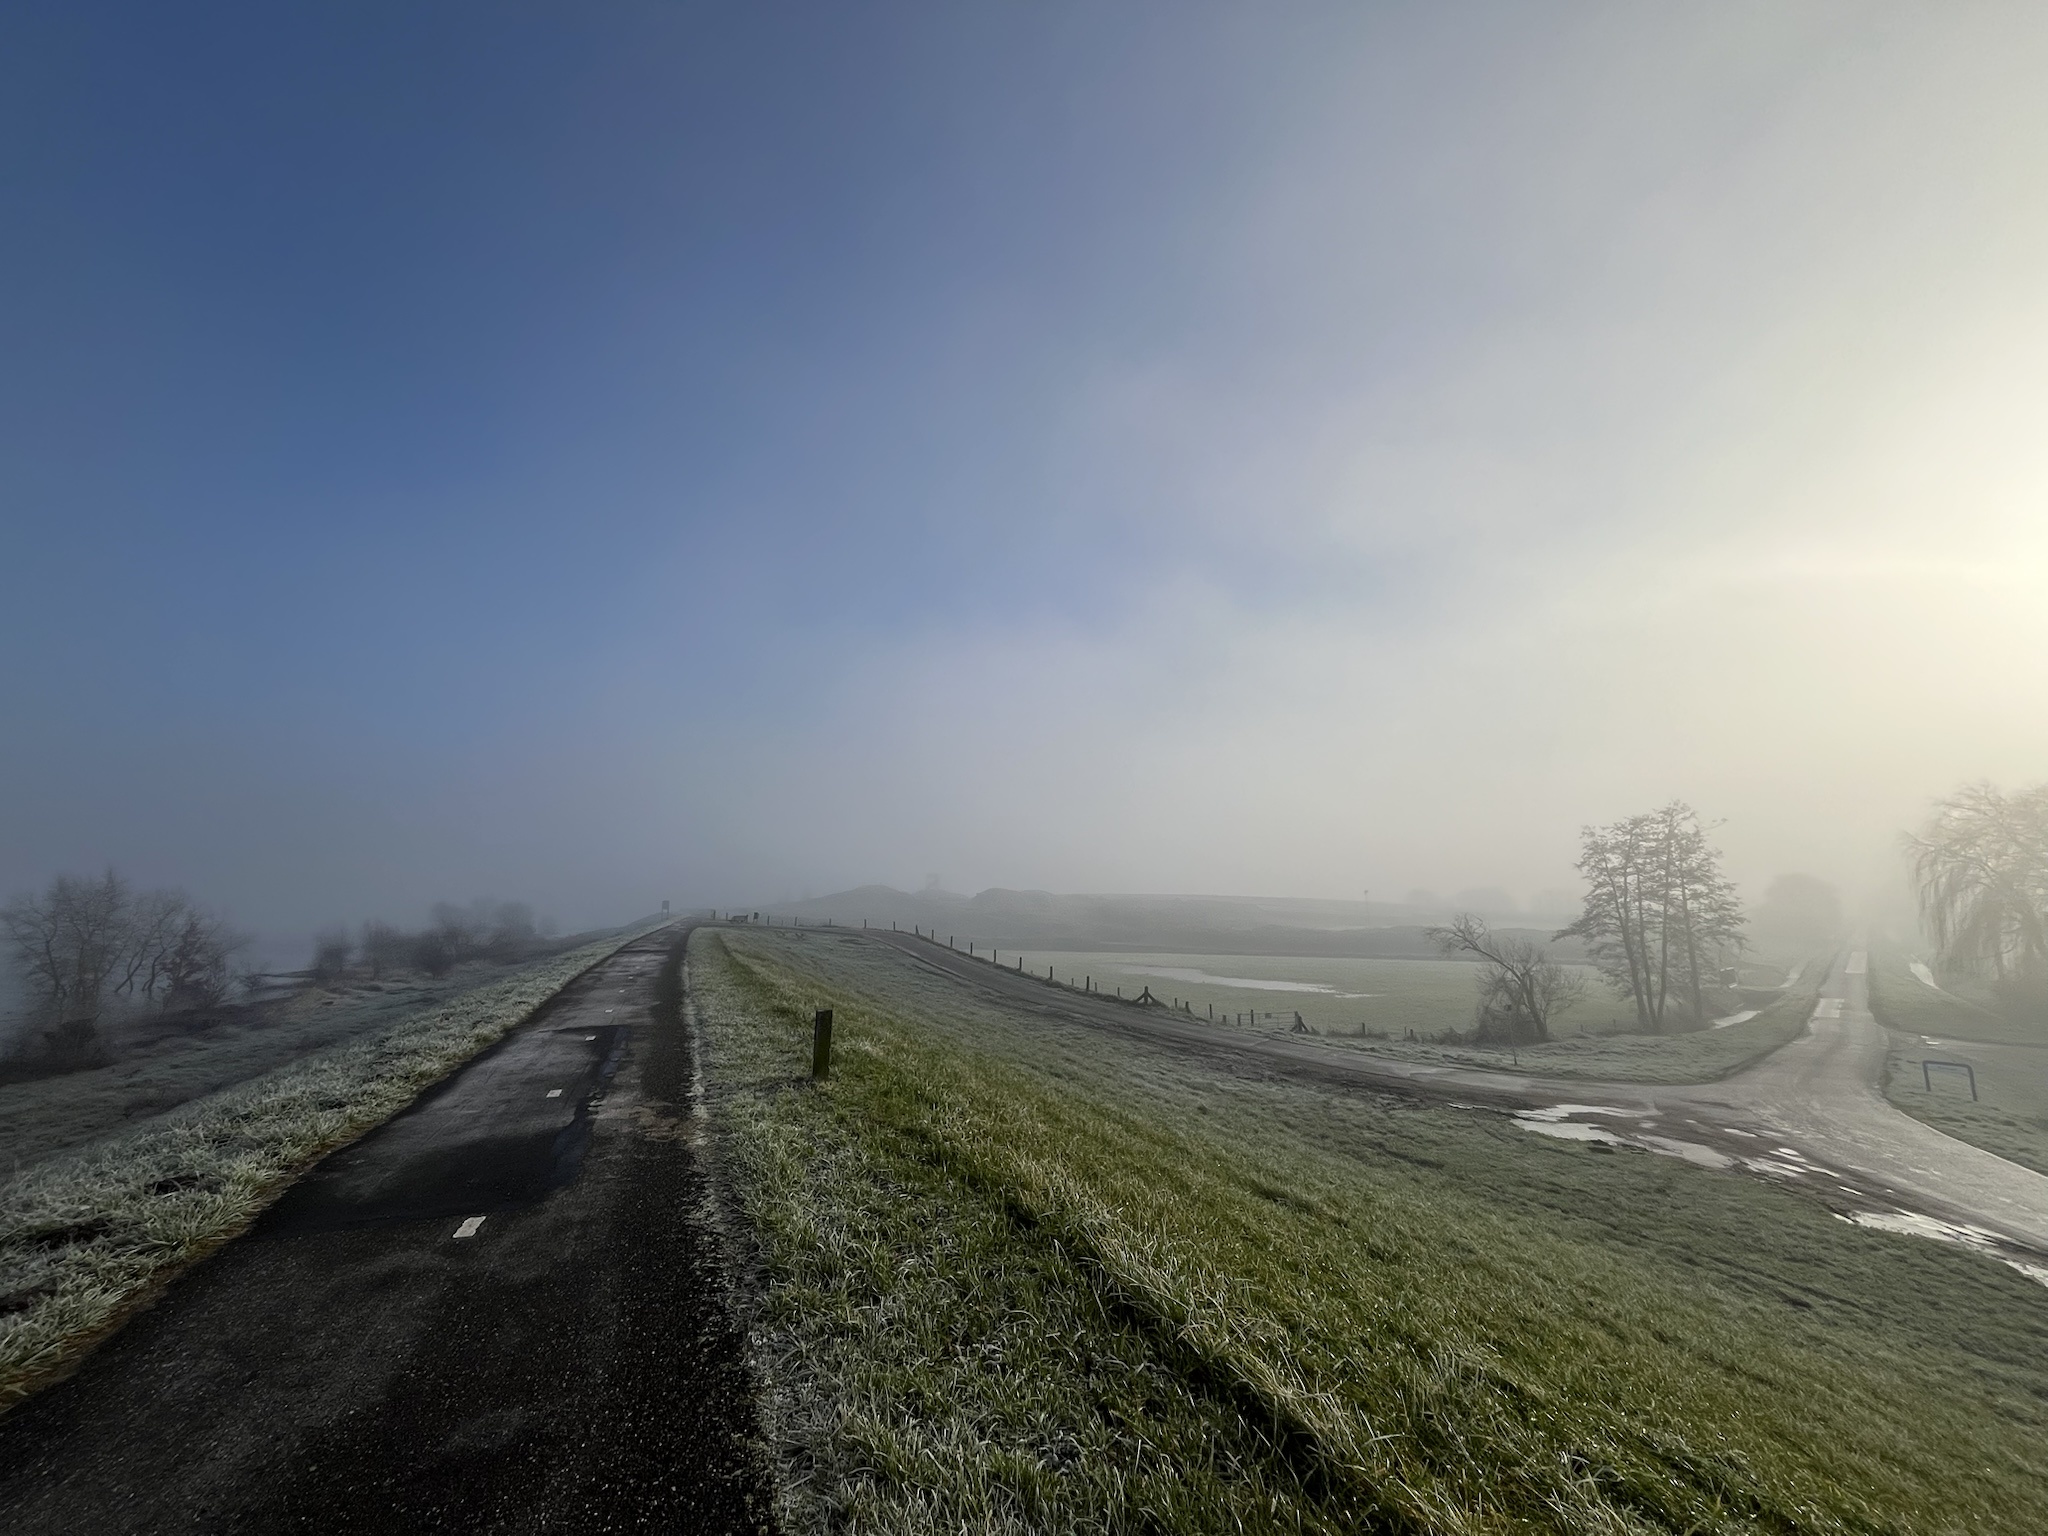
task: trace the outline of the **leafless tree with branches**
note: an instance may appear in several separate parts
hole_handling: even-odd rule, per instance
[[[1584,976],[1557,961],[1547,948],[1526,939],[1497,936],[1476,913],[1458,913],[1450,924],[1426,930],[1446,955],[1468,954],[1480,962],[1478,1020],[1478,1037],[1518,1044],[1549,1040],[1552,1017],[1584,995]]]
[[[1707,995],[1725,958],[1741,947],[1743,918],[1734,887],[1721,872],[1720,859],[1695,811],[1683,802],[1676,800],[1655,811],[1632,816],[1608,826],[1583,828],[1579,868],[1589,884],[1581,917],[1557,936],[1585,940],[1604,976],[1633,999],[1640,1029],[1659,1033],[1681,1022],[1697,1028],[1708,1020]]]
[[[1940,802],[1921,832],[1905,838],[1923,925],[1935,942],[1943,965],[1958,973],[1984,975],[1995,984],[2048,984],[2048,783],[2007,795],[1986,782],[1965,787]]]

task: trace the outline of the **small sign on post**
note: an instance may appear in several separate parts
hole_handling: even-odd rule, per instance
[[[1978,1094],[1973,1065],[1965,1062],[1945,1061],[1922,1059],[1924,1090],[1931,1093],[1931,1071],[1936,1068],[1959,1071],[1967,1075],[1972,1101],[1978,1101]]]
[[[824,1081],[829,1074],[833,1009],[820,1009],[814,1013],[814,1030],[812,1076],[815,1081]]]

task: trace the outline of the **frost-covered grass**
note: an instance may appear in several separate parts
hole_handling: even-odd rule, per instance
[[[690,951],[712,1136],[759,1251],[759,1340],[790,1531],[1535,1532],[2031,1533],[2048,1528],[2048,1318],[2037,1286],[1977,1256],[1846,1226],[1814,1200],[1743,1177],[1528,1138],[1489,1115],[1346,1094],[1248,1074],[1009,1007],[880,946],[816,935],[704,932]],[[805,1082],[811,1009],[837,1009],[835,1075],[820,1091]]]
[[[279,1068],[294,1060],[391,1026],[437,1005],[458,1002],[461,995],[526,972],[535,961],[515,965],[471,963],[439,979],[418,976],[308,987],[293,995],[254,1006],[231,1007],[196,1016],[131,1019],[109,1031],[112,1060],[98,1067],[0,1084],[0,1181],[32,1164],[102,1136],[138,1127],[181,1105]]]
[[[637,936],[638,930],[571,951],[368,1034],[189,1103],[138,1128],[37,1163],[0,1185],[0,1412],[58,1375],[178,1271],[238,1234],[310,1164],[388,1119],[427,1087],[515,1027],[577,975]]]

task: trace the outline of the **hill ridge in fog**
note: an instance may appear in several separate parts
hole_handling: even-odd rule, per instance
[[[971,896],[935,888],[910,893],[876,882],[822,897],[753,904],[743,910],[808,923],[916,927],[960,940],[1018,949],[1270,954],[1315,957],[1436,957],[1438,950],[1425,928],[1448,917],[1449,909],[1423,909],[1402,904],[1313,898],[1124,894],[1070,894],[991,887]],[[1502,930],[1545,939],[1570,916],[1498,914],[1506,920]]]

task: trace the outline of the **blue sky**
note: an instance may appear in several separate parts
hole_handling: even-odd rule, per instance
[[[2044,26],[2030,7],[863,6],[14,6],[0,34],[0,635],[5,887],[111,861],[279,930],[501,892],[582,922],[676,901],[762,898],[866,880],[1308,894],[1565,881],[1575,826],[1682,793],[1719,816],[1746,879],[1800,866],[1856,880],[1883,865],[1895,826],[1959,777],[2039,779],[2048,736],[2009,701],[2043,676],[2042,340],[2048,339]]]

